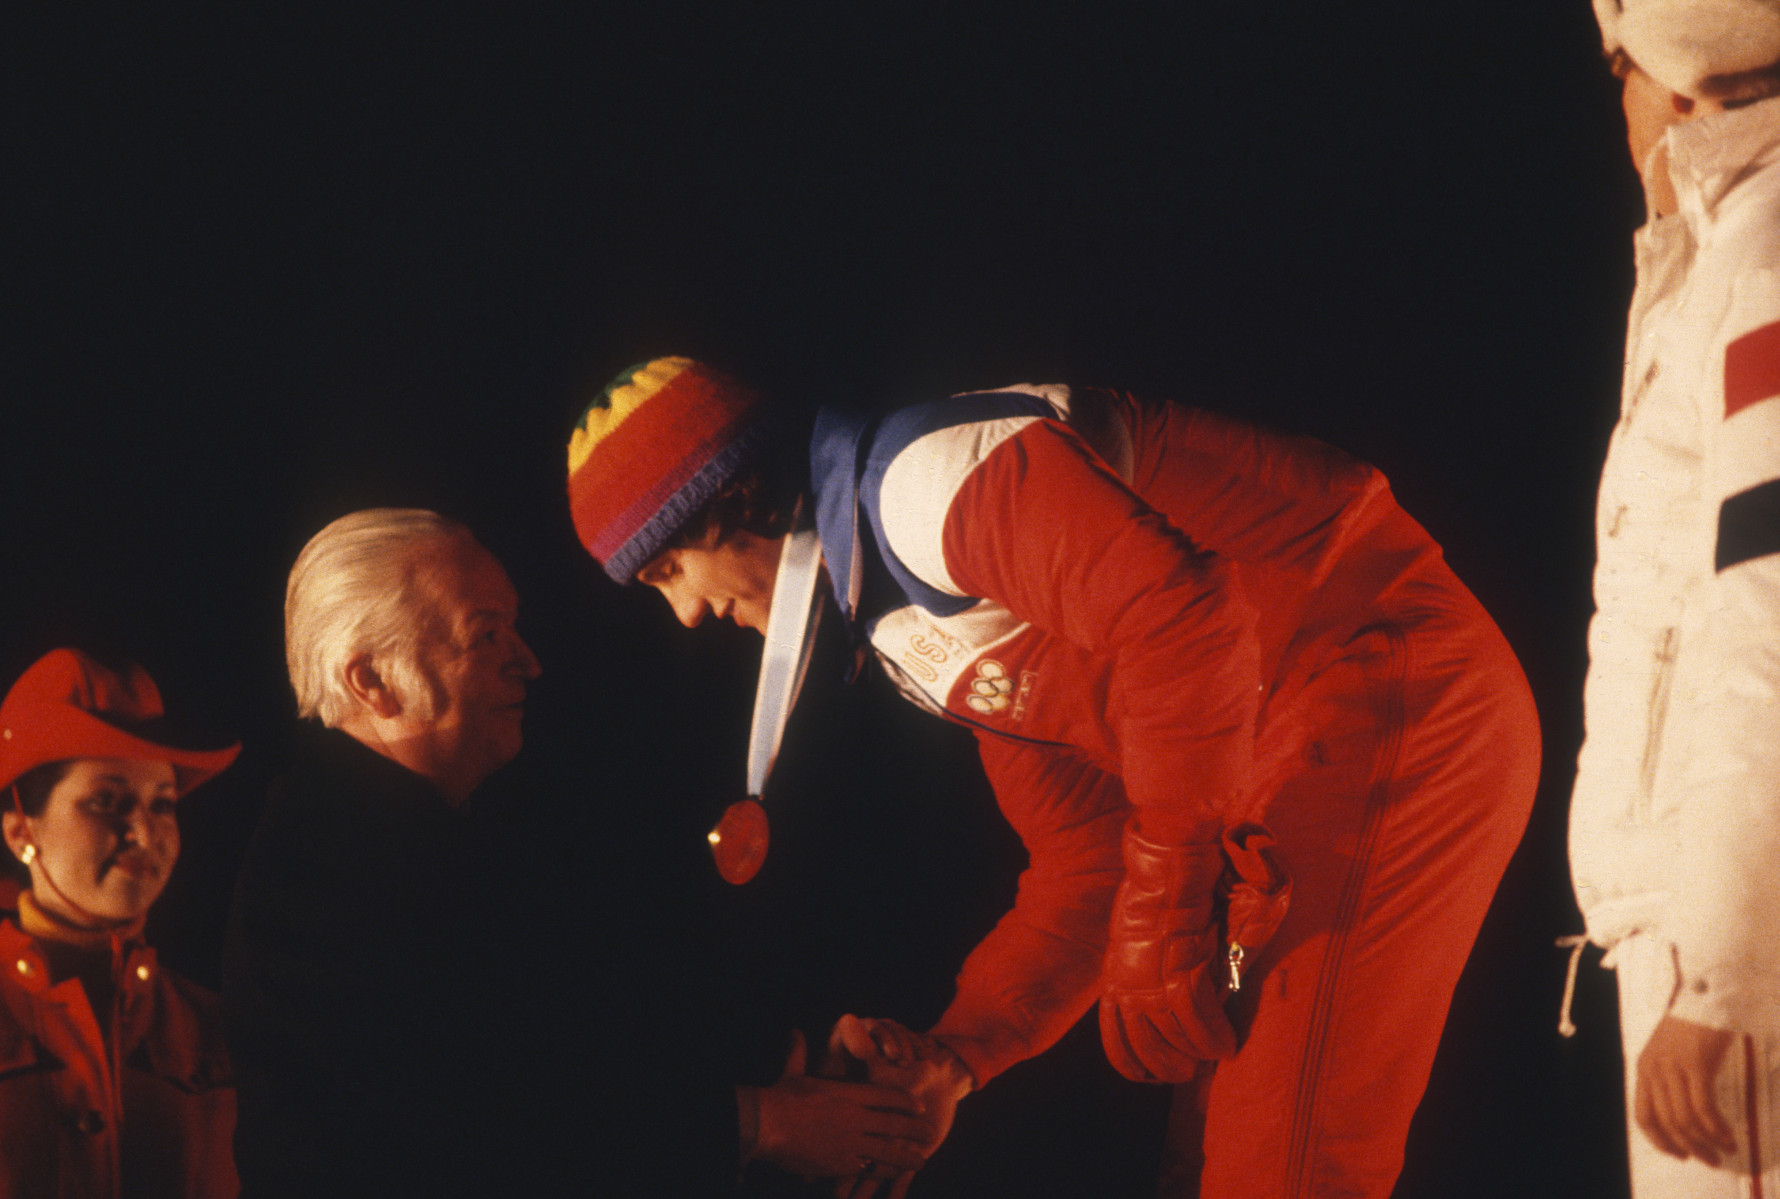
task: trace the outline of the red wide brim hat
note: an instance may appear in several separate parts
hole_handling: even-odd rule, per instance
[[[132,664],[121,674],[79,650],[66,648],[51,651],[24,672],[0,702],[0,789],[38,766],[63,760],[97,758],[169,761],[174,767],[181,796],[227,767],[239,753],[238,743],[224,748],[195,748],[183,743],[167,721],[159,690],[142,666]]]

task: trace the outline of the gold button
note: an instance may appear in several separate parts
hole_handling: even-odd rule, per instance
[[[12,731],[10,728],[6,728],[0,731],[0,737],[10,741],[12,735]]]
[[[24,959],[19,959],[16,963],[17,970],[20,974],[28,977],[33,972],[33,968],[30,962]]]
[[[144,965],[139,965],[135,972],[139,980],[146,981],[150,978],[150,971],[148,966]]]

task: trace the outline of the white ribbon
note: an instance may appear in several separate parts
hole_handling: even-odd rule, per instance
[[[785,728],[806,672],[820,616],[817,589],[822,563],[821,545],[814,528],[803,527],[788,534],[780,558],[768,620],[747,756],[747,793],[759,800],[775,763]],[[802,512],[801,500],[793,525]]]

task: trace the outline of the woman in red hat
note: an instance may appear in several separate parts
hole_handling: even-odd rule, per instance
[[[218,750],[187,749],[170,743],[158,689],[140,665],[114,671],[78,650],[56,649],[29,667],[0,702],[0,833],[31,879],[0,919],[0,1199],[45,1196],[228,1197],[239,1191],[231,1150],[236,1098],[213,996],[160,966],[142,938],[143,923],[179,856],[178,799],[232,762],[239,746]]]

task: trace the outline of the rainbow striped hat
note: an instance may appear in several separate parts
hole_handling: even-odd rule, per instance
[[[628,582],[748,462],[765,435],[759,394],[711,367],[682,356],[655,359],[622,371],[590,404],[574,427],[568,446],[568,489],[573,523],[581,543],[615,581]]]

